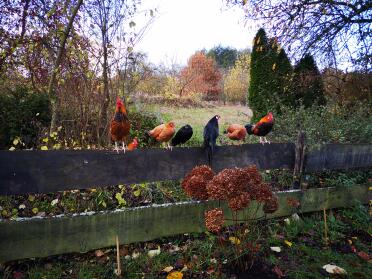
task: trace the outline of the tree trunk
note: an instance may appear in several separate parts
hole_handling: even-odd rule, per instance
[[[55,130],[57,119],[57,96],[55,90],[55,86],[58,69],[60,65],[62,59],[63,53],[67,39],[72,28],[74,20],[80,7],[82,6],[83,0],[79,0],[76,6],[73,11],[68,23],[62,35],[59,48],[58,50],[57,57],[54,64],[49,83],[48,88],[48,93],[51,100],[51,106],[52,116],[50,126],[50,134]]]
[[[104,97],[101,110],[100,121],[99,135],[100,139],[98,140],[102,143],[105,143],[106,139],[105,134],[107,134],[107,128],[108,124],[107,117],[107,113],[109,105],[110,99],[109,87],[108,66],[108,47],[107,30],[106,25],[107,27],[107,20],[105,16],[101,32],[102,32],[102,38],[103,60],[103,70],[102,74],[103,80],[103,89]]]

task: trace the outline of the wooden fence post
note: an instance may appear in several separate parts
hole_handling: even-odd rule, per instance
[[[305,151],[306,147],[305,142],[306,137],[304,131],[300,130],[298,134],[298,136],[295,149],[295,161],[293,174],[293,178],[292,189],[299,189],[301,186],[302,177],[304,160],[305,160]]]

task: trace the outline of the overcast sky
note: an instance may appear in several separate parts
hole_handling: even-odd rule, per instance
[[[251,48],[251,44],[257,28],[251,26],[245,22],[243,11],[241,8],[227,9],[222,0],[142,0],[142,8],[157,8],[157,17],[140,42],[135,48],[136,51],[142,51],[148,54],[149,61],[156,64],[164,63],[168,65],[172,63],[186,64],[189,57],[196,51],[205,48],[207,50],[219,45],[232,47],[238,49]]]

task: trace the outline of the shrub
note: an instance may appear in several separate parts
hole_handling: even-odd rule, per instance
[[[9,90],[5,92],[0,92],[0,148],[5,148],[9,147],[15,138],[19,138],[22,143],[23,148],[28,148],[35,147],[42,130],[48,127],[51,119],[50,104],[49,98],[47,94],[34,92],[25,87],[18,87],[13,90]],[[21,146],[19,143],[17,146]]]
[[[307,144],[310,146],[326,143],[372,143],[372,118],[370,108],[360,104],[350,109],[326,106],[324,107],[313,106],[306,109],[302,106],[296,110],[282,105],[280,109],[282,113],[278,114],[274,113],[275,119],[275,124],[273,130],[268,136],[275,142],[295,142],[297,139],[298,131],[301,129],[305,131]],[[251,141],[257,138],[252,136],[247,139]]]
[[[313,105],[326,105],[326,100],[324,96],[324,92],[322,78],[318,68],[314,59],[310,54],[306,54],[303,58],[299,60],[294,69],[294,75],[292,84],[295,101],[293,105],[297,106],[303,104],[307,108]]]

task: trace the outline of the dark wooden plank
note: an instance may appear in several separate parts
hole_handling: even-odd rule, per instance
[[[366,168],[372,167],[372,144],[327,144],[321,146],[317,149],[310,152],[306,155],[305,162],[305,172],[312,172],[328,170],[339,170],[343,169]]]
[[[204,210],[217,207],[217,202],[213,201],[206,202],[191,202],[143,207],[110,212],[99,213],[87,216],[36,218],[31,218],[18,221],[0,221],[0,262],[33,257],[42,257],[64,253],[79,252],[85,252],[91,250],[115,245],[115,236],[118,235],[121,244],[152,240],[157,238],[191,232],[201,232],[205,230],[204,221]],[[293,213],[293,209],[287,202],[288,197],[298,199],[301,205],[300,212],[304,213],[326,209],[350,206],[357,199],[364,203],[368,203],[368,186],[354,186],[350,187],[310,189],[303,191],[298,190],[277,193],[279,200],[279,210],[273,214],[265,215],[260,208],[255,216],[256,207],[253,202],[248,209],[239,213],[238,218],[270,218],[287,216]],[[231,211],[226,211],[226,217],[231,219]],[[226,210],[226,204],[222,205]]]
[[[174,148],[172,152],[164,149],[144,149],[119,154],[107,151],[0,151],[0,195],[6,195],[28,193],[46,193],[64,190],[88,188],[115,185],[122,183],[136,183],[165,180],[180,179],[195,166],[206,163],[206,152],[201,148]],[[259,169],[292,168],[294,159],[294,144],[268,144],[264,145],[254,144],[253,145],[231,146],[217,147],[214,160],[216,169],[219,170],[228,167],[240,167],[255,163]]]

